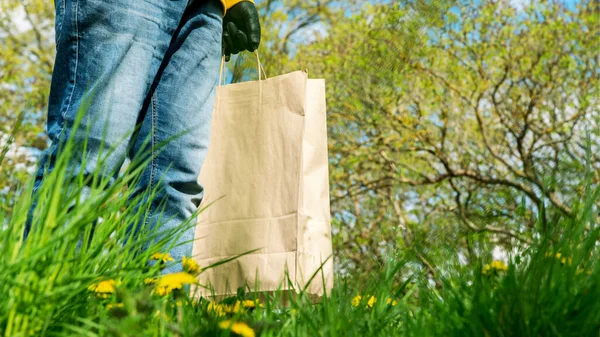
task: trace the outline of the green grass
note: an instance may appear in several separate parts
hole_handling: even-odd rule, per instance
[[[175,291],[166,297],[153,294],[154,286],[145,284],[144,279],[160,275],[160,264],[148,265],[152,253],[166,251],[178,231],[166,233],[147,231],[135,238],[128,237],[127,227],[143,222],[147,208],[145,195],[133,196],[130,186],[134,185],[144,161],[134,161],[112,186],[98,174],[66,179],[67,159],[75,153],[71,143],[67,143],[55,171],[48,175],[40,191],[31,236],[23,243],[22,234],[30,202],[29,193],[23,193],[11,217],[0,213],[0,224],[5,224],[0,234],[0,334],[9,336],[237,336],[223,327],[225,321],[246,323],[257,336],[600,336],[600,305],[599,228],[594,222],[594,204],[599,200],[600,190],[587,190],[584,199],[574,205],[578,215],[576,219],[555,219],[546,236],[535,239],[531,245],[510,256],[507,270],[488,269],[485,265],[493,261],[476,261],[468,265],[452,264],[441,265],[436,282],[432,282],[415,267],[415,259],[401,252],[393,256],[364,286],[349,279],[336,281],[334,289],[318,303],[312,304],[308,296],[302,293],[285,306],[275,294],[263,300],[260,307],[220,315],[210,308],[210,300],[193,300],[182,292]],[[120,281],[108,298],[100,298],[87,287],[104,278]],[[84,185],[92,187],[92,196],[80,202],[77,196]],[[225,302],[231,304],[254,296],[241,292]],[[91,222],[102,219],[90,239]],[[360,303],[351,304],[358,294],[363,295]],[[152,242],[146,252],[140,249],[147,242]],[[194,225],[186,222],[181,228]]]

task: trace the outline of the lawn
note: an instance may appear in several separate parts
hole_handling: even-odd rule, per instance
[[[365,282],[359,282],[351,276],[337,278],[333,290],[315,304],[301,291],[290,301],[282,301],[283,292],[261,297],[240,288],[237,296],[218,302],[193,296],[195,276],[211,266],[197,266],[192,260],[174,261],[167,255],[168,245],[188,223],[167,234],[148,229],[136,237],[130,237],[127,228],[143,221],[146,207],[144,195],[134,196],[127,186],[133,186],[144,163],[133,162],[113,185],[96,175],[67,178],[66,164],[73,145],[67,145],[53,172],[49,174],[41,187],[31,233],[25,242],[22,235],[30,203],[29,187],[25,187],[11,216],[0,212],[0,222],[5,224],[0,234],[0,332],[6,336],[396,336],[600,336],[600,304],[599,229],[593,213],[600,191],[588,188],[583,199],[571,205],[578,215],[573,219],[557,218],[547,225],[547,233],[507,255],[506,261],[483,260],[462,264],[438,265],[434,276],[416,267],[415,258],[408,253],[400,251],[390,256],[387,262]],[[168,263],[182,263],[185,273],[164,275],[160,271]],[[92,186],[91,197],[81,201],[76,197],[84,186]],[[139,249],[148,242],[153,242],[147,250]],[[93,222],[97,222],[93,237],[91,231]]]

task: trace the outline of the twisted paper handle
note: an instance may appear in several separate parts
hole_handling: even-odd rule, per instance
[[[265,80],[268,78],[265,71],[263,66],[260,61],[259,55],[257,50],[254,51],[254,52],[257,58],[257,66],[258,80],[260,81],[262,80],[261,75],[261,70]],[[221,60],[219,76],[219,86],[222,86],[223,84],[222,82],[225,77],[226,73],[225,60],[225,55],[223,55]]]

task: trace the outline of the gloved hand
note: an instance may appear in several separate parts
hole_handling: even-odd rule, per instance
[[[253,51],[259,48],[260,43],[261,29],[257,10],[253,3],[248,1],[242,1],[227,10],[223,22],[223,39],[222,43],[223,53],[226,57],[226,61],[229,61],[231,54],[236,54],[242,51]]]

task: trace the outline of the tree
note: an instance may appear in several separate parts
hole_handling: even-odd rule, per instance
[[[583,193],[586,168],[586,136],[591,136],[591,164],[594,186],[600,178],[598,88],[598,25],[594,18],[595,2],[583,2],[576,9],[559,3],[533,3],[522,10],[517,10],[504,1],[461,2],[439,18],[440,7],[425,9],[403,4],[366,6],[362,13],[332,25],[327,37],[299,49],[298,53],[316,76],[327,78],[330,140],[332,207],[336,219],[337,247],[349,266],[365,266],[365,253],[379,263],[395,248],[414,253],[432,275],[437,271],[434,265],[456,260],[458,255],[468,260],[487,250],[480,245],[490,241],[507,249],[547,232],[556,216],[574,216],[573,205]],[[412,20],[416,11],[432,15],[420,15],[420,20]]]
[[[4,156],[0,155],[2,168],[0,172],[0,207],[7,211],[11,210],[15,199],[24,183],[30,178],[38,153],[47,146],[46,137],[43,132],[43,122],[45,115],[54,55],[53,6],[51,2],[36,0],[16,1],[0,0],[0,72],[1,81],[0,86],[0,149],[8,149]]]
[[[259,53],[269,76],[307,68],[311,77],[327,79],[331,199],[337,264],[345,272],[360,266],[364,276],[395,251],[417,257],[418,265],[433,276],[446,264],[476,260],[494,247],[514,248],[550,231],[557,216],[573,217],[578,199],[587,187],[583,184],[588,159],[591,167],[592,187],[600,181],[598,86],[599,72],[597,50],[600,40],[596,1],[583,1],[576,7],[558,2],[533,2],[517,10],[508,0],[460,1],[357,1],[353,0],[287,1],[256,1],[263,20],[263,40]],[[18,185],[30,178],[31,160],[22,149],[43,149],[46,145],[43,127],[54,52],[52,3],[36,0],[0,1],[0,68],[0,149],[6,143],[15,125],[22,125],[0,171],[0,205],[10,210]],[[256,58],[247,52],[231,62],[232,82],[256,78]],[[20,16],[28,26],[17,30],[16,18]],[[589,159],[585,147],[592,146]]]

